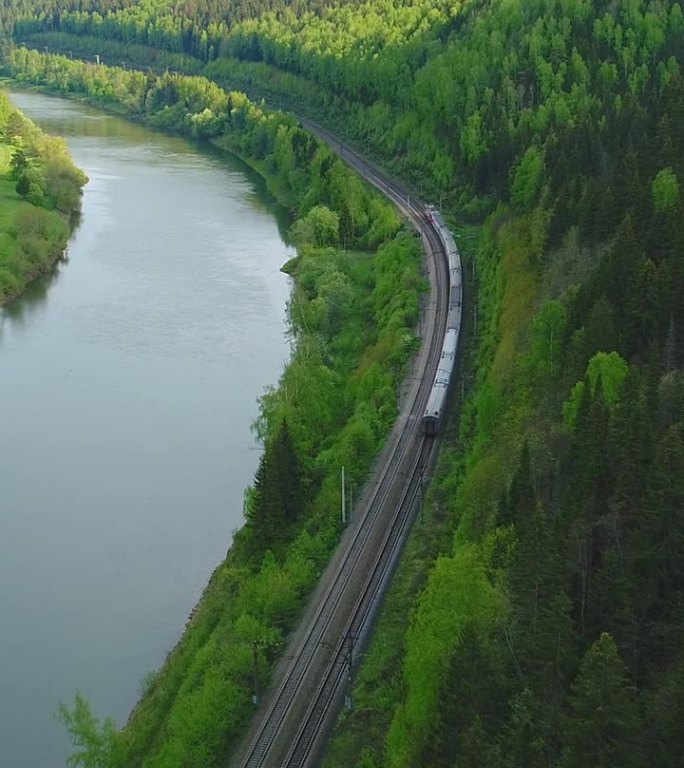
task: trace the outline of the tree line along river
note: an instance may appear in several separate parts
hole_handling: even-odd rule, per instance
[[[78,689],[90,699],[97,714],[111,715],[122,725],[136,700],[145,674],[158,667],[178,637],[211,572],[230,545],[231,532],[241,524],[243,490],[251,480],[260,454],[250,430],[263,387],[276,382],[289,353],[284,312],[290,284],[278,268],[293,255],[278,226],[284,215],[263,190],[263,185],[236,159],[59,98],[17,91],[11,95],[15,104],[46,131],[66,137],[72,157],[91,179],[84,191],[82,219],[70,242],[67,260],[0,313],[0,733],[0,758],[3,768],[62,768],[70,749],[65,730],[53,718],[59,699],[70,701]]]

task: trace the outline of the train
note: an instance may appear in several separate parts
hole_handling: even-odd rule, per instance
[[[461,259],[452,233],[446,225],[440,212],[434,206],[425,206],[425,218],[437,232],[447,257],[449,276],[449,290],[447,323],[440,357],[434,381],[430,391],[425,412],[422,419],[423,432],[428,435],[434,435],[438,432],[446,406],[449,387],[455,367],[462,316],[463,283]]]

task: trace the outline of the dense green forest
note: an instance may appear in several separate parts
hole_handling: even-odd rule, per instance
[[[47,271],[61,255],[67,243],[74,217],[80,209],[81,189],[86,180],[84,174],[72,164],[62,140],[47,136],[11,104],[6,94],[0,90],[0,305],[17,296],[31,279]]]
[[[458,220],[481,224],[474,260],[477,320],[466,360],[470,394],[455,406],[432,491],[432,518],[443,533],[410,550],[357,684],[357,709],[343,719],[328,765],[547,767],[679,765],[684,748],[684,469],[684,148],[684,17],[680,3],[638,0],[498,0],[428,4],[420,0],[303,4],[172,3],[152,0],[138,4],[11,3],[4,8],[4,28],[20,42],[92,55],[97,51],[147,67],[169,55],[172,69],[201,71],[221,84],[241,84],[325,119]],[[66,88],[57,75],[70,59],[44,59],[21,49],[9,54],[13,71]],[[245,150],[267,157],[270,145],[255,139]],[[163,74],[169,89],[182,76]],[[345,215],[350,234],[355,217]]]

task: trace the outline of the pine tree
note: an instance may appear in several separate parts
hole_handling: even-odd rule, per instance
[[[529,443],[525,440],[521,452],[519,465],[512,478],[508,494],[508,519],[500,521],[503,525],[513,521],[517,528],[524,528],[529,522],[534,512],[536,501],[536,495],[533,482]]]
[[[657,268],[651,259],[642,257],[633,272],[627,291],[624,303],[625,327],[626,333],[624,337],[625,347],[628,355],[636,355],[642,360],[648,360],[647,354],[655,343],[660,346],[659,332],[660,328],[660,308],[664,305],[660,281]]]
[[[541,502],[536,502],[528,512],[529,520],[523,525],[517,526],[518,536],[518,543],[510,575],[510,583],[516,599],[516,611],[519,615],[519,620],[528,639],[536,632],[536,624],[543,598],[554,588],[551,548],[547,533],[546,513]]]
[[[612,470],[608,449],[608,436],[609,414],[603,391],[602,376],[597,376],[593,388],[588,374],[584,382],[575,423],[573,440],[568,461],[563,473],[567,480],[563,511],[564,526],[568,532],[565,545],[572,576],[572,595],[580,630],[584,631],[593,574],[608,543],[608,537],[605,530]]]
[[[534,681],[540,697],[549,713],[550,718],[560,705],[567,683],[576,667],[575,657],[576,653],[577,635],[571,615],[572,605],[569,597],[563,590],[545,598],[540,608],[535,633],[529,644],[529,655],[530,661],[527,666],[534,672],[535,677]]]
[[[638,367],[630,366],[621,388],[620,398],[611,421],[609,451],[612,461],[615,480],[610,506],[614,516],[612,522],[614,543],[620,551],[625,545],[625,535],[636,528],[641,517],[642,498],[646,485],[646,480],[653,448],[653,424],[656,416],[651,409],[642,375]]]
[[[507,657],[497,645],[471,625],[465,628],[457,646],[454,650],[446,671],[441,696],[440,717],[434,726],[432,738],[421,754],[420,765],[426,768],[449,768],[455,764],[474,767],[485,763],[492,768],[500,763],[494,737],[499,723],[505,718],[507,709],[506,682],[504,663]]]
[[[662,360],[663,371],[667,374],[671,373],[675,368],[677,359],[676,344],[676,338],[674,318],[671,314],[668,327],[668,331],[663,351]]]
[[[661,660],[679,647],[679,640],[673,636],[669,643],[659,628],[680,616],[684,609],[684,429],[680,423],[669,427],[659,442],[649,476],[647,497],[644,505],[645,509],[640,535],[641,546],[638,552],[637,573],[643,586],[640,592],[643,609],[648,611],[655,626],[651,631],[657,638]]]
[[[545,738],[541,724],[543,719],[543,714],[540,699],[529,688],[525,688],[511,700],[511,716],[506,728],[506,750],[509,757],[511,768],[544,768],[549,765],[549,758],[548,754],[550,745]]]
[[[635,690],[630,683],[626,668],[610,635],[604,632],[583,657],[578,675],[572,686],[569,714],[565,718],[562,730],[563,746],[558,768],[636,768],[643,765],[639,747],[641,724]]]
[[[628,213],[624,218],[618,231],[616,241],[602,260],[593,281],[594,295],[605,295],[609,303],[617,309],[623,307],[628,287],[630,283],[644,252],[632,214]],[[624,318],[619,317],[615,320],[620,328]]]
[[[287,422],[283,421],[278,431],[266,446],[255,475],[254,487],[247,506],[247,521],[252,537],[255,552],[262,553],[268,549],[278,552],[289,538],[294,524],[301,514],[305,497],[303,472]]]
[[[281,506],[283,523],[289,526],[296,522],[301,513],[304,500],[304,480],[301,465],[288,424],[284,420],[275,437],[272,453]]]
[[[680,768],[682,761],[684,710],[684,656],[680,649],[679,657],[675,663],[669,666],[656,678],[656,683],[648,694],[646,710],[647,716],[645,731],[647,753],[649,757],[649,765],[653,768]]]

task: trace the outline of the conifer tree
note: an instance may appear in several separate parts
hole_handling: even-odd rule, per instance
[[[512,522],[518,528],[527,526],[533,515],[536,502],[536,494],[534,490],[529,445],[525,439],[521,452],[519,465],[512,478],[508,494],[506,509],[500,509],[500,524],[505,525]]]
[[[578,676],[573,684],[570,699],[570,711],[565,719],[562,731],[564,745],[557,768],[637,768],[643,764],[638,745],[641,724],[635,690],[629,682],[627,671],[611,636],[604,632],[589,649],[582,659]]]
[[[667,668],[658,678],[656,687],[647,700],[647,721],[644,729],[650,765],[659,768],[680,768],[682,757],[682,723],[684,723],[684,656],[680,651],[678,660]]]
[[[684,604],[684,441],[682,425],[676,424],[668,428],[658,444],[649,477],[646,507],[641,533],[642,545],[640,552],[640,570],[643,577],[654,579],[654,591],[658,598],[658,604],[654,611],[663,619],[678,604]]]
[[[297,520],[302,510],[304,499],[304,480],[301,466],[288,424],[284,420],[278,431],[266,446],[255,475],[254,487],[247,508],[247,519],[256,551],[262,552],[269,548],[278,552],[289,537],[293,525]]]
[[[479,766],[485,758],[491,768],[499,764],[499,758],[493,738],[499,721],[505,716],[506,708],[504,662],[506,658],[496,644],[470,624],[464,630],[447,668],[443,688],[443,704],[438,721],[434,726],[431,740],[421,756],[420,764],[426,768],[448,768],[456,763],[464,766]]]

